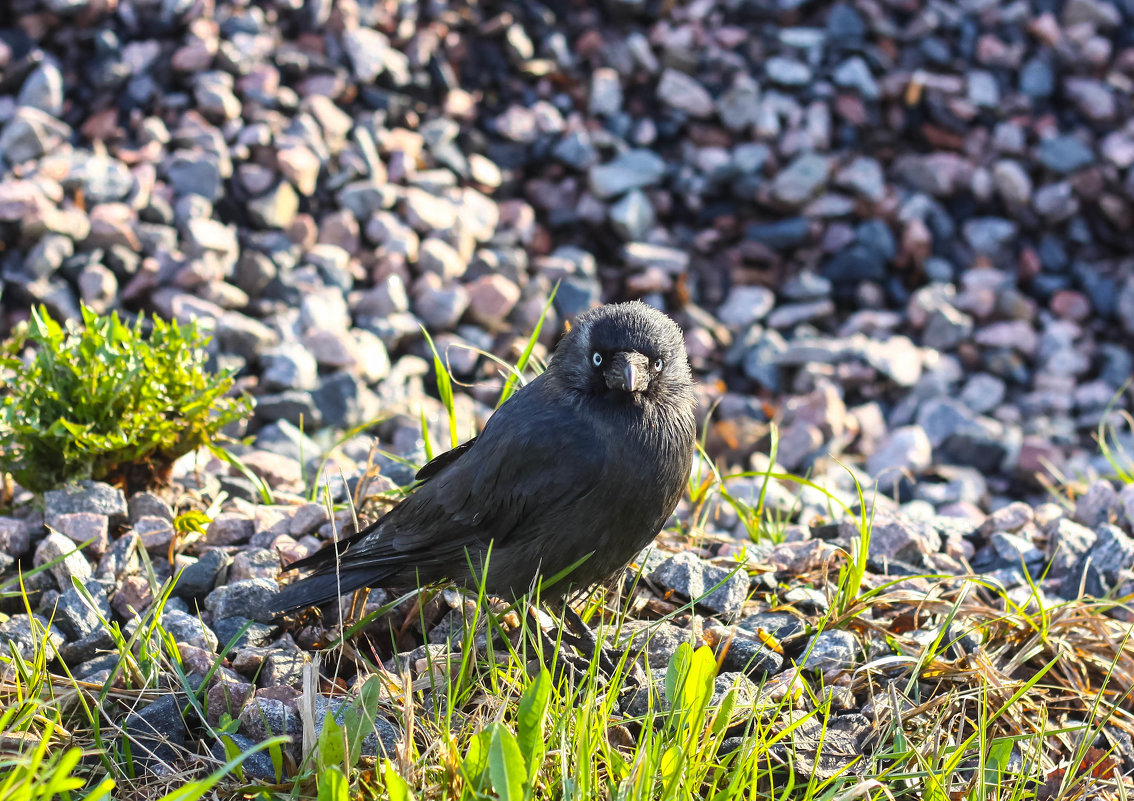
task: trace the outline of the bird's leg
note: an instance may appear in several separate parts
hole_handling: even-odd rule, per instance
[[[576,633],[571,635],[563,634],[564,641],[568,641],[582,652],[588,655],[588,659],[596,659],[602,674],[612,679],[618,671],[618,664],[622,656],[613,649],[599,645],[598,638],[569,604],[564,604],[564,622]],[[625,666],[620,684],[617,689],[621,702],[628,699],[646,684],[646,678],[640,663],[631,659]]]
[[[572,686],[581,687],[585,684],[584,680],[589,666],[589,659],[571,654],[552,638],[541,626],[538,613],[534,607],[529,605],[527,615],[539,641],[542,654],[541,660],[557,683],[565,676],[569,678]],[[562,631],[562,644],[571,645],[568,632]]]
[[[352,622],[359,620],[363,614],[370,592],[370,587],[363,587],[353,593],[350,606],[348,612],[347,619]]]
[[[414,598],[413,603],[402,622],[397,634],[397,640],[400,642],[412,625],[418,622],[418,619],[421,608],[421,596],[418,595]]]
[[[596,635],[571,606],[565,603],[563,607],[563,618],[570,632],[564,630],[563,639],[577,649],[590,660],[597,658],[600,670],[607,676],[613,676],[617,668],[617,662],[607,648],[600,646]]]

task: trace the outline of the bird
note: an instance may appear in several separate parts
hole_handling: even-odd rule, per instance
[[[544,371],[509,397],[489,418],[479,435],[425,463],[407,497],[366,528],[284,568],[311,571],[308,576],[283,587],[271,605],[279,613],[328,604],[344,594],[367,587],[394,588],[448,582],[475,590],[481,580],[488,595],[519,600],[541,581],[542,600],[552,601],[605,580],[627,565],[658,534],[677,506],[689,479],[696,442],[695,386],[680,327],[664,313],[640,301],[602,305],[581,313],[556,346]]]

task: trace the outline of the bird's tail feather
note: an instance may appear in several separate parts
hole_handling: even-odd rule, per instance
[[[380,520],[353,535],[346,538],[324,546],[314,553],[288,564],[284,569],[288,571],[293,570],[301,570],[326,567],[335,563],[337,556],[341,556],[352,546],[372,533]]]
[[[336,600],[339,596],[367,586],[373,586],[380,583],[386,576],[381,574],[377,574],[371,569],[343,569],[337,572],[318,573],[284,587],[272,600],[270,605],[273,612],[282,613],[313,606],[320,606]]]

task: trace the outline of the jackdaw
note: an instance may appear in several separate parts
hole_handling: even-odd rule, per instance
[[[283,588],[272,605],[280,612],[329,603],[341,595],[363,587],[404,587],[448,580],[473,588],[482,577],[489,595],[518,598],[543,578],[542,597],[549,601],[606,579],[628,563],[659,532],[675,508],[689,479],[696,435],[694,386],[680,328],[667,316],[641,302],[604,305],[581,314],[559,343],[545,372],[520,389],[493,413],[480,435],[428,462],[417,474],[418,483],[404,500],[362,531],[293,564],[287,569],[314,569],[309,576]],[[566,576],[547,587],[548,580],[566,572]]]

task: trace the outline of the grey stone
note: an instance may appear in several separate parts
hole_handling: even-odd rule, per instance
[[[215,654],[219,645],[216,634],[198,618],[188,613],[173,609],[167,609],[162,613],[161,623],[164,630],[172,636],[175,642],[189,644]]]
[[[309,503],[297,508],[294,512],[289,522],[289,534],[296,538],[313,533],[322,525],[329,520],[326,507],[320,503]]]
[[[864,59],[858,56],[853,56],[839,65],[834,71],[833,78],[836,85],[845,88],[855,89],[865,100],[876,100],[880,94],[879,88],[870,69]]]
[[[401,736],[391,723],[381,716],[375,716],[372,730],[365,735],[361,744],[361,754],[372,757],[392,757],[397,753],[400,746]],[[347,704],[359,702],[355,700],[347,700],[319,695],[314,698],[316,732],[321,731],[328,713],[335,719],[341,725],[345,719]]]
[[[436,274],[446,283],[460,278],[465,274],[467,267],[466,261],[452,245],[438,238],[429,237],[421,242],[418,258],[418,264],[422,270]]]
[[[628,267],[639,269],[656,268],[668,273],[679,274],[686,272],[688,268],[690,258],[687,251],[677,248],[640,242],[632,242],[623,246],[622,251],[623,259]]]
[[[356,81],[363,84],[370,84],[386,70],[386,55],[391,48],[388,37],[381,32],[365,26],[358,26],[343,32],[343,46],[352,66],[352,73]]]
[[[1037,190],[1033,199],[1033,206],[1038,214],[1046,221],[1052,223],[1064,222],[1079,212],[1080,206],[1070,181],[1061,181],[1046,185]]]
[[[961,392],[960,399],[970,410],[977,414],[984,414],[990,412],[1003,402],[1006,392],[1006,383],[1001,379],[986,373],[977,373],[969,378]]]
[[[248,618],[238,615],[231,617],[214,619],[211,626],[223,648],[229,645],[238,652],[242,649],[265,646],[278,636],[276,625],[253,621]]]
[[[781,356],[786,352],[788,346],[783,336],[774,330],[766,330],[754,346],[745,351],[741,365],[743,372],[747,377],[774,392],[781,389],[782,372],[779,361]]]
[[[279,340],[278,334],[268,326],[239,312],[227,311],[218,319],[216,335],[218,344],[222,351],[236,354],[250,361],[257,359],[261,353],[275,346]]]
[[[469,304],[469,292],[458,283],[447,287],[426,286],[415,293],[413,300],[413,312],[429,330],[434,332],[450,330],[456,326]]]
[[[303,685],[303,673],[305,665],[310,661],[306,654],[290,646],[280,648],[273,648],[264,660],[258,679],[266,686],[287,686],[299,690]]]
[[[285,342],[259,352],[259,360],[262,368],[261,381],[266,390],[312,390],[318,385],[318,367],[313,355],[298,342]],[[259,347],[258,341],[252,347]]]
[[[769,223],[756,223],[749,225],[746,229],[745,236],[747,240],[758,242],[774,250],[787,250],[801,245],[807,238],[811,228],[809,220],[804,217],[793,217]]]
[[[86,203],[95,204],[124,200],[135,188],[135,179],[126,165],[116,159],[105,156],[91,156],[78,163],[68,177],[68,182],[76,182],[81,186]]]
[[[721,673],[738,672],[758,681],[782,671],[784,659],[780,653],[765,645],[763,641],[745,636],[739,629],[734,636],[726,635],[719,640],[715,649],[719,659]]]
[[[922,404],[918,411],[917,422],[926,432],[933,447],[939,447],[952,435],[967,425],[974,419],[969,409],[959,402],[948,397],[936,397],[928,400]]]
[[[1032,188],[1032,181],[1025,169],[1016,161],[1004,159],[999,161],[993,166],[992,177],[998,192],[1005,202],[1011,205],[1024,206],[1031,202]]]
[[[266,622],[271,620],[273,615],[269,607],[272,600],[278,592],[278,585],[273,581],[261,578],[241,581],[216,588],[205,600],[205,606],[215,620],[233,617],[249,617],[256,621]]]
[[[246,780],[265,782],[269,784],[278,783],[289,778],[287,770],[281,765],[279,775],[269,752],[265,750],[253,751],[256,741],[237,733],[221,733],[218,741],[211,746],[210,753],[214,760],[222,764],[227,762],[229,750],[245,755],[240,767]]]
[[[458,218],[458,208],[450,201],[421,189],[410,187],[405,190],[403,204],[406,220],[416,230],[422,233],[447,231],[454,226]]]
[[[0,553],[13,557],[20,557],[29,550],[31,545],[30,531],[24,521],[9,517],[0,517]]]
[[[219,548],[212,548],[204,551],[198,559],[180,571],[174,590],[176,595],[189,601],[200,601],[211,593],[233,559]]]
[[[170,545],[173,543],[176,533],[172,522],[160,517],[142,517],[134,522],[134,529],[141,539],[141,543],[146,551],[156,556],[163,556],[169,552]]]
[[[1109,30],[1122,25],[1122,16],[1118,6],[1114,3],[1106,0],[1069,0],[1063,7],[1062,20],[1064,26],[1073,26],[1081,24],[1087,24],[1102,30]]]
[[[924,429],[919,425],[910,425],[897,428],[889,432],[870,455],[867,462],[867,470],[873,478],[878,479],[887,474],[909,472],[917,475],[929,467],[932,462],[933,451],[931,442]]]
[[[979,253],[988,254],[994,254],[1007,245],[1015,241],[1018,235],[1018,225],[1014,221],[1002,218],[992,217],[980,217],[967,220],[963,227],[963,233],[966,240],[971,247]]]
[[[34,566],[40,567],[52,562],[57,562],[47,570],[55,580],[57,586],[62,592],[72,587],[72,578],[84,583],[93,577],[93,571],[91,565],[78,549],[78,545],[64,535],[53,532],[47,535],[35,549]]]
[[[305,459],[321,456],[323,450],[317,443],[291,423],[281,420],[264,426],[256,434],[255,447],[299,462]]]
[[[671,623],[630,620],[622,627],[617,647],[629,651],[633,657],[644,651],[647,663],[652,670],[665,670],[680,645],[690,640],[691,633]]]
[[[258,548],[254,547],[237,552],[229,569],[228,581],[235,582],[255,578],[274,579],[280,571],[281,566],[278,553],[267,548]]]
[[[97,573],[100,579],[109,579],[119,582],[127,576],[138,573],[142,567],[138,551],[141,545],[141,539],[134,531],[128,531],[112,543],[110,547],[100,560]]]
[[[812,71],[806,64],[792,59],[777,55],[767,59],[764,64],[765,74],[771,82],[790,87],[800,87],[812,82]]]
[[[665,69],[662,74],[657,87],[657,98],[663,103],[696,118],[703,118],[712,115],[714,107],[712,97],[702,84],[690,75],[674,69]]]
[[[596,196],[603,199],[617,197],[633,189],[639,189],[660,183],[666,172],[666,165],[664,160],[651,150],[630,150],[620,155],[611,162],[591,167],[588,174],[589,187]]]
[[[222,194],[222,178],[220,166],[215,156],[204,152],[178,151],[171,155],[165,166],[165,174],[176,195],[198,195],[212,202],[218,201]]]
[[[174,764],[182,758],[188,734],[188,730],[181,713],[181,705],[187,703],[184,694],[173,693],[164,696],[128,716],[123,723],[123,740],[128,740],[128,748],[123,742],[122,753],[128,753],[133,770],[153,775],[172,776],[177,769]]]
[[[850,632],[839,630],[826,630],[814,636],[808,646],[800,665],[800,669],[823,673],[852,670],[859,664],[861,649],[854,635]]]
[[[255,521],[245,515],[238,513],[221,513],[213,518],[206,530],[206,543],[215,546],[225,546],[239,544],[247,541],[255,533]]]
[[[58,628],[49,624],[47,619],[37,615],[15,614],[0,623],[0,645],[6,653],[10,653],[9,648],[14,647],[24,660],[30,663],[34,661],[36,654],[41,652],[46,647],[48,653],[54,653],[54,649],[61,648],[67,639]]]
[[[1041,54],[1025,62],[1019,73],[1019,83],[1020,89],[1023,93],[1032,97],[1041,98],[1050,97],[1054,92],[1056,85],[1056,77],[1049,59]]]
[[[951,350],[968,339],[975,327],[972,318],[968,315],[947,304],[943,304],[931,312],[923,333],[922,344],[927,347],[942,351]]]
[[[787,205],[796,207],[801,206],[811,199],[823,189],[827,181],[831,162],[827,157],[813,153],[806,153],[796,158],[789,166],[779,172],[773,180],[771,190],[774,199]]]
[[[1104,524],[1096,529],[1097,541],[1083,560],[1081,566],[1084,577],[1083,586],[1087,595],[1094,597],[1102,597],[1129,583],[1134,577],[1134,540],[1117,526]]]
[[[1035,514],[1031,506],[1022,502],[1013,502],[1004,506],[990,514],[982,524],[979,530],[982,534],[987,535],[997,531],[1008,532],[1015,532],[1034,520]]]
[[[264,194],[249,200],[246,205],[252,224],[258,228],[273,229],[286,228],[292,224],[299,209],[299,195],[288,181],[279,181],[274,187]]]
[[[639,190],[635,189],[627,193],[618,201],[610,207],[609,214],[611,224],[616,233],[625,240],[642,240],[655,225],[655,215],[653,207],[644,193]]]
[[[927,557],[940,551],[942,542],[941,535],[933,525],[927,521],[913,518],[903,515],[893,515],[875,509],[870,544],[870,555],[875,558],[890,559],[914,565],[927,565]],[[848,526],[850,537],[858,537],[858,531],[856,527]]]
[[[70,127],[39,109],[28,106],[20,106],[0,129],[0,153],[7,164],[13,165],[36,159],[54,150],[70,136]]]
[[[70,586],[61,593],[55,606],[53,621],[70,640],[80,640],[96,632],[100,632],[106,637],[102,647],[111,648],[111,637],[99,618],[105,621],[112,621],[112,613],[105,589],[99,581],[89,580],[83,584],[94,605],[89,605],[77,588]]]
[[[368,220],[376,213],[393,206],[396,199],[394,187],[378,181],[362,180],[346,184],[338,193],[338,202],[341,207],[351,212],[358,221]]]
[[[775,295],[770,289],[760,286],[737,286],[730,291],[726,300],[717,311],[717,318],[727,326],[735,330],[743,330],[762,319],[771,311],[775,304]]]
[[[866,156],[859,156],[836,173],[834,180],[835,185],[841,188],[848,189],[875,202],[883,199],[886,193],[884,174],[880,164],[873,158]]]
[[[54,117],[62,117],[64,100],[63,76],[54,59],[45,59],[24,80],[17,98],[18,105],[34,107]]]
[[[373,419],[378,415],[378,401],[359,376],[346,371],[339,371],[323,378],[318,387],[311,395],[312,400],[317,407],[323,423],[336,428],[351,428]]]
[[[1106,480],[1098,480],[1091,484],[1086,491],[1077,499],[1073,516],[1074,520],[1089,528],[1096,529],[1101,524],[1113,522],[1122,513],[1122,506],[1118,494],[1111,483]]]
[[[70,238],[59,234],[48,234],[38,241],[28,253],[24,261],[24,273],[32,280],[46,279],[52,276],[74,252],[74,244]]]
[[[566,134],[556,144],[552,150],[553,157],[566,164],[578,170],[585,170],[596,164],[599,157],[597,151],[592,142],[589,132],[585,131],[573,131]]]
[[[652,573],[651,578],[660,585],[698,602],[700,606],[718,615],[729,617],[739,612],[747,596],[749,584],[748,575],[742,570],[732,571],[714,566],[687,552],[681,552],[668,559]]]
[[[44,523],[50,527],[55,527],[57,515],[81,512],[89,512],[108,516],[111,526],[121,525],[127,522],[128,508],[124,493],[121,490],[100,482],[83,480],[67,484],[63,488],[46,492],[44,496],[45,502]]]
[[[255,697],[243,707],[240,713],[240,732],[254,742],[261,742],[276,735],[287,735],[291,740],[290,744],[283,746],[284,750],[294,757],[298,757],[302,734],[302,724],[298,712],[281,701],[271,698]]]
[[[285,420],[297,426],[302,426],[306,430],[315,430],[322,427],[324,423],[321,412],[311,392],[298,390],[286,390],[282,392],[257,396],[255,415],[258,420],[273,422],[281,420]]]
[[[130,520],[134,522],[143,517],[157,517],[172,522],[174,518],[172,509],[164,499],[150,492],[133,492],[128,501],[128,511]]]
[[[999,86],[995,77],[992,73],[984,70],[973,70],[967,73],[967,94],[969,102],[979,107],[988,108],[996,108],[1000,102],[1000,93]]]
[[[1094,163],[1095,157],[1091,149],[1076,137],[1069,135],[1057,135],[1043,140],[1038,147],[1037,156],[1041,162],[1047,169],[1060,174],[1067,174],[1075,172]]]
[[[717,113],[725,127],[734,131],[742,131],[754,125],[758,119],[760,94],[758,83],[742,70],[734,78],[731,87],[717,99]]]

